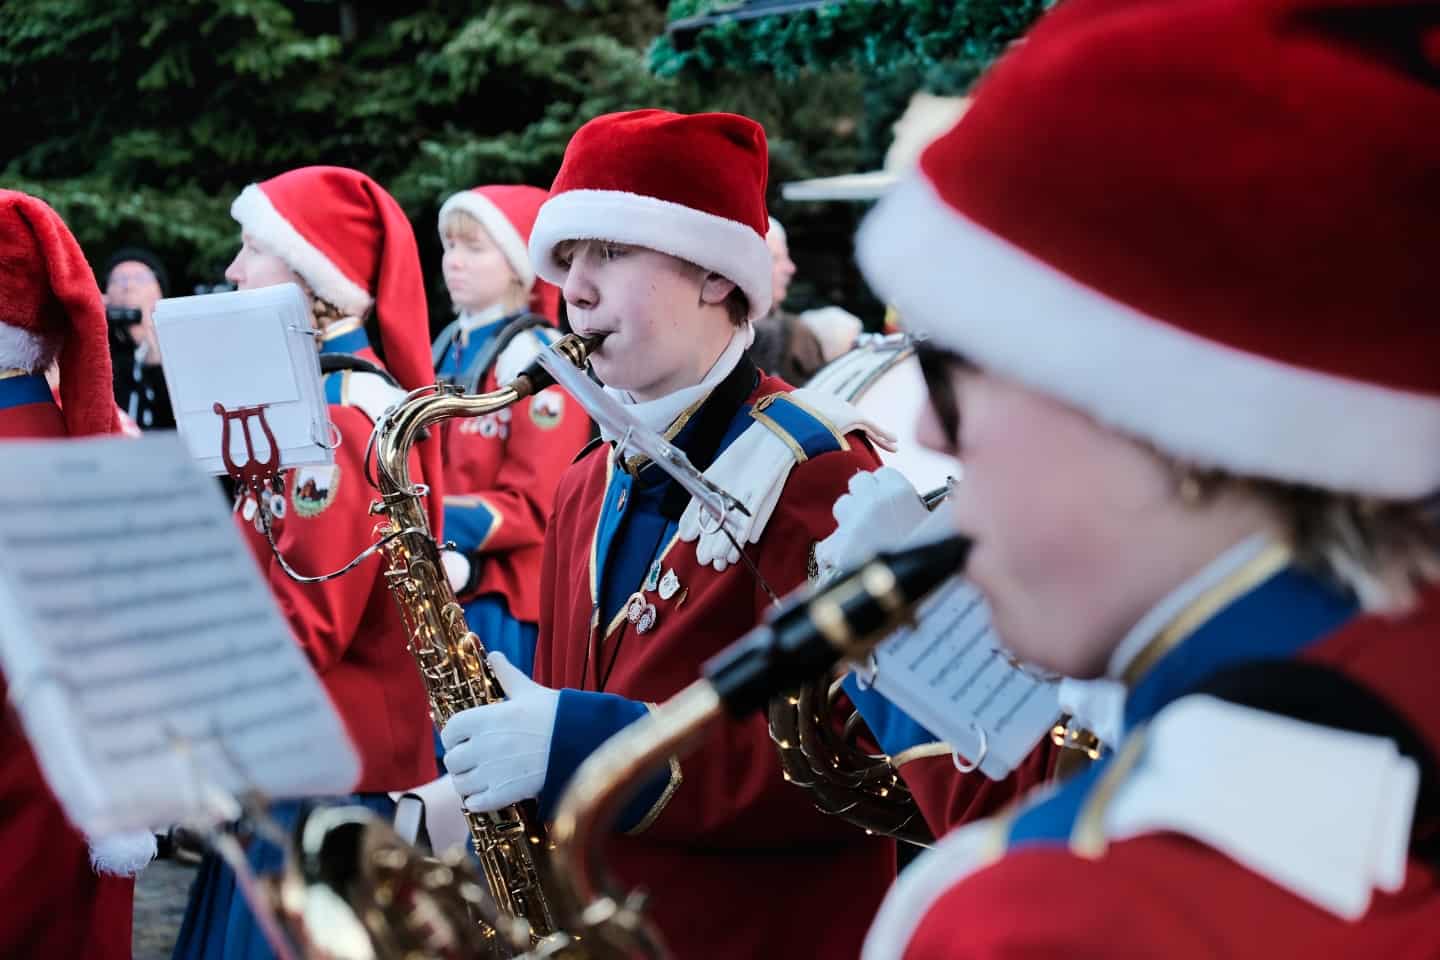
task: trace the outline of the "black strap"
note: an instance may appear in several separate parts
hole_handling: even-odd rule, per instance
[[[1402,754],[1416,761],[1420,771],[1420,786],[1415,812],[1411,851],[1413,857],[1440,867],[1440,771],[1433,752],[1415,727],[1380,696],[1333,667],[1303,659],[1247,663],[1218,672],[1190,692],[1211,695],[1229,702],[1293,718],[1308,723],[1391,739]]]
[[[532,313],[525,313],[508,322],[483,348],[463,374],[463,389],[470,394],[477,393],[487,373],[493,366],[501,353],[517,336],[538,326],[548,326],[549,322],[542,316]]]
[[[342,353],[320,353],[320,368],[322,375],[345,371],[368,373],[377,375],[396,388],[400,388],[400,384],[388,371],[371,361],[352,354]]]

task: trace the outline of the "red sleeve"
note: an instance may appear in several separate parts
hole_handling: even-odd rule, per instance
[[[681,760],[683,782],[648,831],[646,836],[727,846],[764,844],[779,847],[813,845],[817,840],[842,841],[858,838],[861,832],[848,822],[816,811],[810,793],[785,781],[775,745],[770,738],[767,718],[763,713],[739,721],[727,720],[714,726],[702,746]],[[876,469],[878,460],[863,439],[851,434],[849,450],[826,454],[797,464],[760,541],[749,549],[763,577],[780,598],[806,582],[812,545],[832,532],[835,526],[830,506],[847,490],[850,477],[857,471]],[[757,623],[771,603],[769,595],[756,583],[753,603]],[[732,569],[740,576],[752,578],[743,564]]]
[[[992,780],[979,772],[963,773],[957,770],[951,756],[925,757],[905,763],[899,768],[900,775],[910,789],[927,824],[937,839],[950,830],[974,821],[996,814],[1033,788],[1051,778],[1057,751],[1047,735],[1009,776],[1000,781]]]
[[[357,408],[330,406],[329,413],[342,438],[333,467],[304,467],[285,472],[285,515],[275,538],[281,554],[299,575],[314,576],[337,571],[374,542],[376,519],[369,515],[369,505],[377,495],[366,480],[362,461],[372,426],[368,417]],[[299,583],[286,574],[262,537],[260,557],[268,581],[300,644],[318,673],[322,674],[341,659],[359,631],[376,578],[381,576],[383,557],[373,556],[345,575],[319,584]],[[418,456],[412,455],[412,469],[418,477]]]
[[[500,442],[499,463],[493,484],[481,489],[449,489],[445,499],[447,534],[468,551],[494,553],[542,543],[560,480],[574,457],[590,438],[589,421],[583,409],[559,387],[552,387],[512,407],[508,437]],[[490,439],[460,435],[453,439],[486,444],[498,442]]]

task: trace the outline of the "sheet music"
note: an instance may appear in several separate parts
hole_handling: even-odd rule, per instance
[[[313,320],[298,287],[293,283],[259,289],[163,299],[156,304],[154,317],[178,431],[202,469],[217,476],[227,472],[221,453],[221,418],[212,408],[217,401],[229,409],[266,403],[265,415],[280,450],[282,467],[333,463],[333,452],[329,447],[330,429],[317,352],[312,335]],[[249,460],[243,430],[231,430],[231,454],[238,464]],[[250,428],[257,460],[268,459],[269,448],[257,421],[251,421]]]
[[[6,443],[0,462],[0,660],[13,702],[50,784],[73,821],[94,835],[210,816],[206,784],[234,793],[255,787],[274,797],[346,793],[359,777],[359,761],[341,720],[282,617],[214,481],[198,472],[175,434],[152,433],[140,438]]]
[[[979,770],[993,779],[1003,779],[1051,728],[1060,715],[1056,682],[1041,679],[1011,662],[999,648],[983,598],[974,587],[957,578],[946,583],[920,607],[917,629],[903,629],[876,650],[874,686],[911,716],[971,760],[980,755],[983,727],[986,751]]]
[[[935,590],[916,610],[916,627],[900,629],[874,651],[874,687],[972,763],[984,751],[979,770],[992,779],[1003,779],[1022,761],[1059,718],[1058,683],[1016,663],[1002,650],[981,592],[958,575]],[[950,532],[949,512],[942,506],[907,539],[906,546],[927,542]]]

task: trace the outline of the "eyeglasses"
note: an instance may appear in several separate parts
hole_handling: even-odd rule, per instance
[[[960,423],[960,411],[952,377],[953,370],[957,367],[970,369],[974,367],[961,356],[922,341],[916,344],[916,355],[931,404],[948,444],[953,445],[959,435]]]

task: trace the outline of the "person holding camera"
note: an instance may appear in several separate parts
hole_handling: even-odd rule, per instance
[[[102,271],[104,300],[110,334],[116,404],[143,429],[174,429],[175,421],[161,366],[161,355],[153,319],[153,310],[157,301],[168,294],[168,275],[160,259],[151,251],[138,247],[124,247],[112,254]]]

